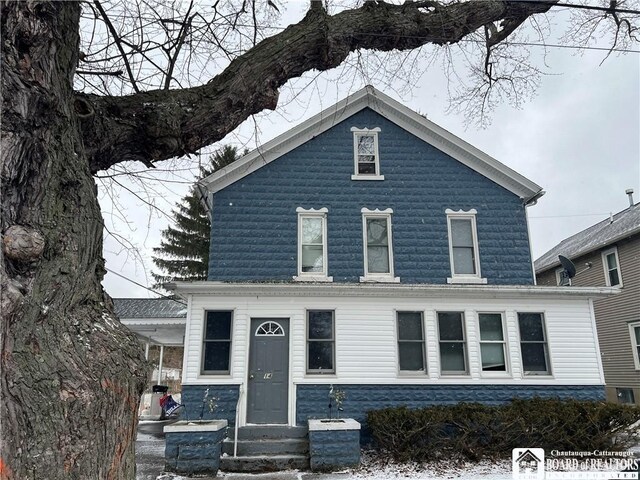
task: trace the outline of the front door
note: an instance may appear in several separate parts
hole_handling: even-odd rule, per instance
[[[289,353],[289,319],[274,319],[252,318],[249,361],[249,372],[247,394],[247,423],[258,424],[288,424],[288,375]]]

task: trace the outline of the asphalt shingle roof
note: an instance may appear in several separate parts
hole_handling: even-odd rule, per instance
[[[537,259],[534,263],[536,273],[546,270],[559,264],[558,255],[562,255],[572,260],[592,251],[602,248],[619,240],[634,234],[640,232],[640,202],[624,210],[613,215],[613,221],[608,218],[576,234],[567,238]]]
[[[161,298],[152,299],[140,298],[113,298],[116,314],[120,318],[186,318],[187,309],[186,304],[169,299]]]

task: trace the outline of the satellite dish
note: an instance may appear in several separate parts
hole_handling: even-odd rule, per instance
[[[568,278],[573,278],[576,274],[576,268],[572,261],[567,258],[567,257],[560,255],[559,254],[558,258],[566,273]]]

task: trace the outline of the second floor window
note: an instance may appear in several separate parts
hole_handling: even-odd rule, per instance
[[[205,315],[205,324],[203,345],[202,368],[202,374],[230,374],[230,368],[232,321],[232,311],[207,311]]]
[[[485,283],[480,277],[480,265],[478,253],[478,244],[476,231],[475,208],[466,212],[447,209],[446,211],[448,224],[450,259],[452,276],[449,280],[449,283],[463,282],[474,283]]]
[[[604,251],[602,254],[602,257],[604,266],[606,286],[622,286],[622,281],[620,272],[620,268],[617,249],[615,248]]]
[[[381,210],[369,210],[363,207],[363,232],[364,254],[364,276],[360,281],[388,281],[395,282],[400,280],[394,277],[391,226],[391,219],[392,209]]]
[[[297,280],[318,280],[322,277],[327,277],[327,214],[328,210],[325,207],[318,210],[298,208],[298,275]]]

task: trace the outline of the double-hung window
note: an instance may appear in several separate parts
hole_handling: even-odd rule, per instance
[[[332,277],[328,277],[327,252],[327,208],[322,208],[318,210],[312,209],[305,209],[297,207],[298,219],[298,274],[294,279],[300,281],[331,281]]]
[[[307,310],[307,366],[306,370],[308,374],[316,374],[335,373],[335,340],[334,311],[328,310]]]
[[[359,279],[363,281],[400,282],[398,277],[394,277],[391,224],[391,219],[392,209],[381,210],[369,210],[364,207],[361,211],[363,215],[363,235],[364,257],[364,276]]]
[[[472,209],[468,211],[454,211],[448,208],[445,212],[447,216],[451,270],[452,276],[447,279],[449,283],[486,283],[486,279],[482,279],[480,273],[480,266],[476,228],[476,210]]]
[[[351,180],[384,180],[384,176],[380,173],[380,162],[378,144],[378,133],[381,129],[377,127],[372,129],[352,127],[351,130],[354,136],[354,173]]]
[[[634,361],[636,370],[640,370],[640,322],[636,322],[629,325],[633,350]]]
[[[397,312],[398,349],[399,355],[399,370],[402,372],[425,372],[425,345],[424,336],[423,317],[421,312]]]
[[[603,252],[602,256],[604,267],[606,286],[618,286],[622,287],[622,281],[618,256],[617,248],[614,247]]]
[[[468,371],[466,347],[466,341],[463,312],[438,312],[439,347],[440,353],[440,368],[443,375],[451,374],[466,375]]]
[[[549,375],[551,372],[549,362],[549,356],[544,317],[542,313],[528,313],[519,312],[518,317],[521,352],[523,370],[525,375]]]
[[[203,344],[202,369],[203,374],[225,375],[230,373],[230,367],[232,320],[232,311],[207,311],[205,314],[205,324]]]
[[[480,346],[482,369],[483,372],[507,372],[505,349],[505,344],[502,315],[499,313],[479,313],[478,317],[480,334]]]

